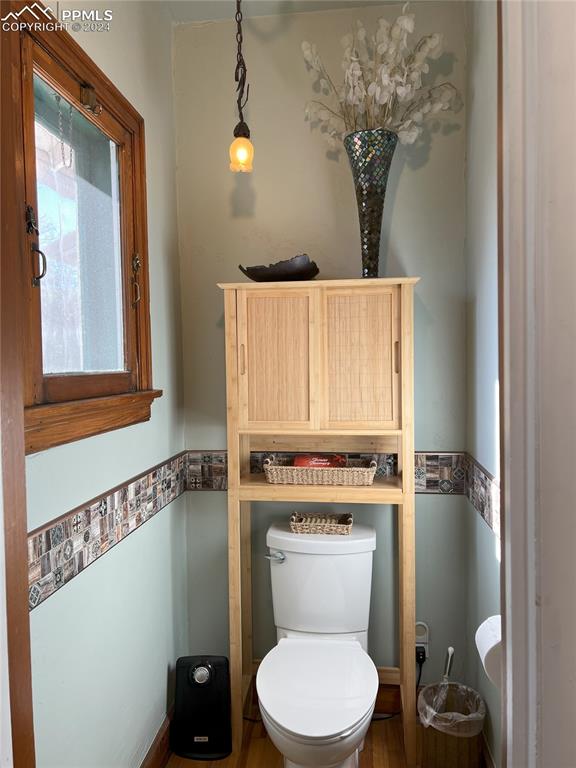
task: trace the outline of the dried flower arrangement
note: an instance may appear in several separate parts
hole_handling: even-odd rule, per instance
[[[435,60],[441,55],[443,44],[442,36],[436,33],[423,36],[412,49],[408,45],[408,36],[415,31],[415,13],[409,13],[407,2],[393,24],[381,17],[376,34],[369,36],[362,22],[358,21],[355,31],[342,38],[344,82],[336,86],[326,70],[314,44],[303,42],[301,47],[304,58],[321,94],[332,99],[332,105],[318,100],[310,101],[306,107],[306,118],[318,124],[331,149],[336,149],[340,140],[351,131],[381,128],[395,132],[402,144],[413,144],[422,133],[424,121],[430,116],[456,108],[459,98],[458,90],[448,81],[429,87],[422,84],[423,76],[429,72],[428,60]]]

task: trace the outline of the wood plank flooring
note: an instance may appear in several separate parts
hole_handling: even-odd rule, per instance
[[[246,722],[243,748],[237,764],[230,758],[224,760],[212,762],[187,760],[172,754],[166,768],[283,768],[282,756],[276,749],[268,737],[262,723]],[[360,768],[405,768],[406,764],[404,756],[402,724],[401,716],[389,720],[373,721],[366,738],[365,745],[360,757]]]
[[[251,719],[245,719],[244,726],[243,747],[237,763],[230,757],[224,760],[210,762],[206,761],[191,761],[172,754],[165,768],[283,768],[283,758],[271,742],[260,719],[254,680],[253,678],[246,711],[246,715]],[[368,732],[360,759],[360,768],[405,768],[402,721],[401,715],[388,720],[374,720]],[[401,707],[400,691],[398,686],[380,685],[375,708],[376,713],[380,714],[400,712]]]

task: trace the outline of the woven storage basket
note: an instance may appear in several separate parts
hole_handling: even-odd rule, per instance
[[[263,466],[264,472],[267,482],[274,484],[319,485],[332,485],[365,486],[372,485],[378,463],[373,459],[368,467],[304,467],[284,466],[275,464],[273,459],[265,459]]]
[[[293,512],[290,519],[290,525],[292,532],[299,534],[324,534],[349,535],[352,529],[353,522],[353,518],[351,514],[346,514],[340,515],[316,513],[302,514],[297,512]]]

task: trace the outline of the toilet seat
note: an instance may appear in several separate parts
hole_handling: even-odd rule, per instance
[[[303,743],[335,741],[345,738],[371,716],[378,689],[378,673],[372,660],[357,641],[321,639],[288,639],[283,639],[264,658],[258,670],[256,684],[261,707],[283,733]]]

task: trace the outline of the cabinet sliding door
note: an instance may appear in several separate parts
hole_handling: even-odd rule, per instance
[[[396,286],[371,289],[328,289],[324,291],[323,306],[324,329],[323,340],[323,389],[321,428],[370,430],[397,429],[400,425],[399,409],[400,353],[399,290]]]
[[[316,400],[311,361],[317,357],[316,322],[316,291],[291,289],[284,291],[280,290],[238,291],[238,364],[241,428],[262,429],[313,429],[315,416],[313,404]]]

